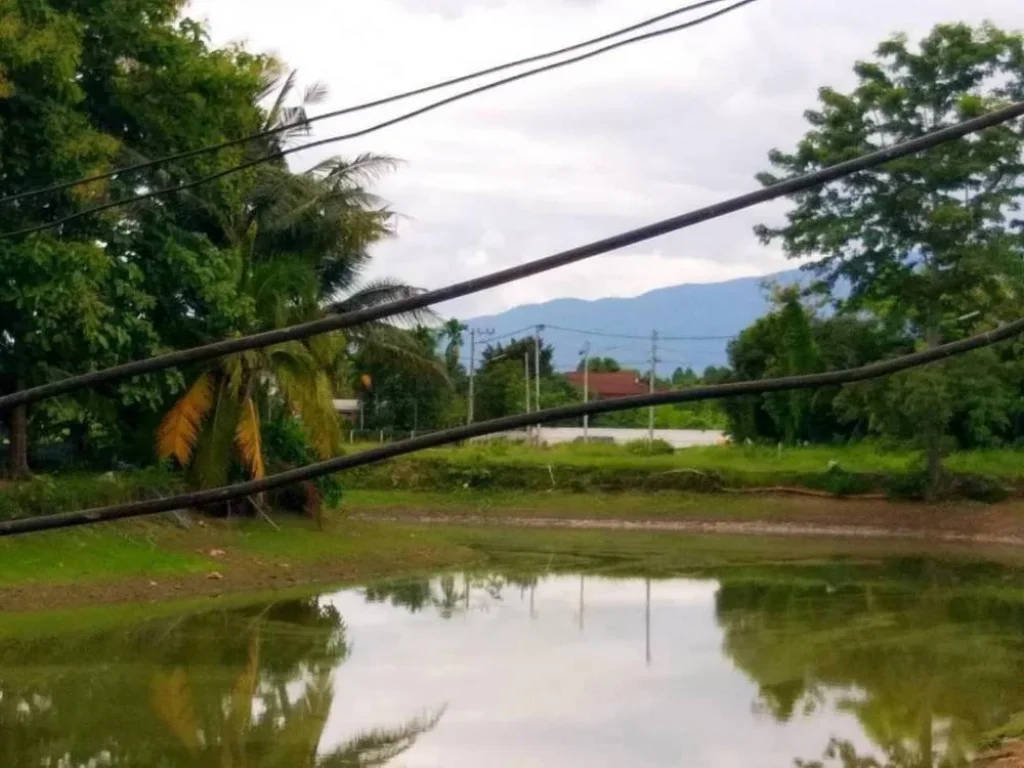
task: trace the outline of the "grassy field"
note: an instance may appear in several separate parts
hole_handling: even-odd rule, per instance
[[[631,466],[653,469],[691,468],[696,470],[755,473],[810,473],[827,471],[833,462],[848,472],[867,473],[900,473],[918,470],[923,466],[924,456],[917,450],[885,448],[870,442],[832,446],[785,447],[749,446],[705,446],[680,449],[664,454],[644,452],[641,445],[627,446],[605,443],[570,443],[538,447],[518,443],[495,441],[425,450],[413,456],[424,460],[441,459],[459,464],[504,463],[517,465],[602,466]],[[953,472],[969,472],[1013,479],[1024,479],[1024,451],[1009,448],[958,452],[946,457],[946,467]],[[359,450],[374,446],[356,445]]]

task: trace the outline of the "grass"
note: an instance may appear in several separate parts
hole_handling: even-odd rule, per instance
[[[869,444],[829,447],[817,446],[779,449],[760,446],[709,446],[680,449],[671,454],[649,455],[634,452],[623,446],[602,443],[580,444],[564,444],[539,448],[525,445],[476,443],[465,447],[427,450],[420,455],[424,458],[443,457],[451,461],[465,463],[496,461],[518,464],[542,464],[555,463],[568,466],[630,466],[671,469],[678,468],[766,473],[780,471],[797,473],[826,471],[831,461],[838,461],[845,470],[856,472],[903,472],[912,468],[919,459],[919,454],[912,452],[882,452]]]
[[[525,492],[464,490],[444,493],[397,490],[354,490],[345,495],[344,509],[350,512],[367,513],[448,514],[464,516],[486,515],[564,519],[677,520],[719,518],[735,520],[769,520],[775,512],[793,510],[792,501],[776,497],[734,496],[714,496],[692,493],[654,493],[584,494],[561,492]]]
[[[459,464],[497,463],[529,466],[550,464],[581,467],[630,466],[657,469],[691,468],[700,470],[748,473],[791,473],[795,474],[825,472],[833,461],[849,473],[904,473],[920,469],[924,462],[922,451],[887,447],[869,441],[842,445],[819,445],[796,447],[743,446],[739,445],[703,446],[679,449],[670,454],[645,455],[618,444],[600,443],[568,443],[539,447],[508,441],[481,441],[464,445],[430,449],[411,455],[413,459],[441,459]],[[946,458],[946,465],[951,471],[984,474],[1005,478],[1024,479],[1024,449],[1001,448],[956,452]],[[355,445],[360,451],[377,444]]]
[[[42,584],[71,584],[144,575],[155,576],[198,572],[209,566],[208,560],[174,545],[176,534],[169,526],[158,524],[135,524],[133,525],[98,526],[41,533],[12,538],[0,539],[0,586]]]

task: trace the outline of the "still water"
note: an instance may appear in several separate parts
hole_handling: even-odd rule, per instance
[[[106,614],[56,626],[0,627],[0,766],[180,766],[270,768],[366,766],[703,766],[869,765],[849,756],[873,757],[879,766],[967,766],[983,734],[1024,709],[1024,576],[1000,566],[906,558],[884,562],[738,567],[696,577],[652,580],[573,575],[453,575],[330,592],[317,596],[124,621]],[[823,757],[829,745],[849,751],[847,763]]]

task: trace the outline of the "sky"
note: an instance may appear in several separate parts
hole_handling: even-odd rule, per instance
[[[791,149],[807,129],[801,114],[813,106],[819,86],[850,87],[852,62],[869,57],[879,41],[898,30],[918,39],[937,22],[990,20],[1005,28],[1024,29],[1024,4],[1017,0],[760,0],[722,18],[491,91],[362,138],[295,155],[293,165],[302,169],[327,156],[375,152],[401,161],[375,188],[399,215],[396,237],[375,247],[370,277],[392,277],[428,289],[521,263],[755,189],[771,148]],[[192,0],[188,15],[207,21],[213,43],[244,42],[250,49],[273,53],[298,72],[300,83],[324,82],[331,95],[314,113],[356,104],[596,36],[683,5],[681,0],[249,0]],[[442,314],[470,317],[561,297],[635,296],[659,287],[767,274],[789,267],[779,247],[761,245],[751,231],[755,224],[779,222],[787,207],[780,201],[441,306]],[[455,89],[320,123],[316,137],[355,131],[449,94]]]

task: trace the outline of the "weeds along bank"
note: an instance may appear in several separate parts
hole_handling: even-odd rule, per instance
[[[495,442],[430,450],[383,463],[365,466],[337,475],[331,487],[348,490],[453,492],[466,490],[526,492],[555,490],[572,493],[650,493],[673,491],[708,493],[754,493],[785,488],[843,496],[874,494],[899,499],[921,499],[927,488],[921,452],[886,450],[867,444],[830,447],[783,448],[720,446],[672,450],[671,446],[656,442],[650,447],[645,441],[623,446],[604,444],[571,444],[547,447]],[[170,495],[186,488],[182,474],[157,467],[123,472],[38,475],[29,481],[0,483],[0,519],[25,517]],[[942,492],[945,497],[995,501],[1024,490],[1024,451],[1001,450],[957,453],[946,458],[947,477]],[[326,506],[344,505],[342,493],[325,494]],[[277,507],[294,507],[288,492],[276,497]],[[358,444],[349,450],[363,450]]]
[[[844,496],[871,494],[891,498],[922,499],[928,491],[923,455],[917,451],[883,450],[868,444],[827,447],[784,448],[719,446],[673,449],[665,443],[641,441],[623,446],[604,444],[574,444],[536,447],[513,443],[492,442],[426,451],[384,463],[365,466],[346,473],[342,481],[347,488],[417,490],[441,492],[471,489],[479,490],[655,493],[665,491],[716,493],[771,491],[787,488]],[[941,497],[997,501],[1024,488],[1024,452],[1006,450],[955,454],[948,457]]]

